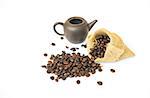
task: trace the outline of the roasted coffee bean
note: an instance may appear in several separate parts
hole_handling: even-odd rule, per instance
[[[72,48],[69,50],[76,51],[76,48]]]
[[[83,58],[82,60],[83,62],[87,61],[87,58]]]
[[[58,82],[58,79],[56,77],[55,81]]]
[[[103,85],[103,82],[99,81],[97,81],[98,86],[99,85]]]
[[[88,73],[87,72],[86,77],[90,77],[90,74]]]
[[[85,71],[80,71],[81,75],[81,76],[85,76]]]
[[[91,72],[93,74],[95,74],[96,72],[93,68]]]
[[[66,46],[64,46],[68,49],[70,47]]]
[[[69,58],[70,62],[73,62],[74,61],[73,58]]]
[[[81,47],[87,48],[87,45],[85,44],[86,45],[82,44]]]
[[[46,65],[42,65],[41,67],[43,68],[47,68]]]
[[[115,73],[115,70],[114,69],[110,69],[111,72],[114,73]]]
[[[64,51],[62,51],[62,54],[66,54],[66,52]]]
[[[50,72],[51,74],[51,70],[47,70],[48,75]]]
[[[52,65],[52,61],[48,61],[49,66],[51,63]]]
[[[67,65],[69,62],[67,61],[63,61],[63,64]]]
[[[54,80],[54,76],[51,76],[50,79],[53,80]]]
[[[51,55],[50,59],[53,60],[54,60],[55,56],[53,55]]]
[[[49,55],[46,53],[44,53],[45,58],[47,56]]]
[[[65,39],[63,38],[65,37],[60,37],[61,40]]]
[[[97,66],[94,62],[92,65],[93,67],[96,66]]]
[[[104,71],[100,68],[98,68],[98,71],[100,72]]]
[[[77,55],[80,56],[80,53],[78,51]]]
[[[51,43],[52,47],[53,46],[57,45],[55,43]]]
[[[63,75],[62,80],[66,80],[66,77],[64,76]]]
[[[77,80],[76,83],[79,84],[80,84],[80,80]]]

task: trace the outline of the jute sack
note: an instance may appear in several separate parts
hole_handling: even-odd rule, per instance
[[[94,33],[90,33],[87,38],[86,40],[87,42],[87,47],[88,53],[91,51],[89,50],[95,46],[97,42],[96,43],[96,38],[100,35],[108,35],[110,39],[110,42],[107,44],[105,54],[103,58],[97,58],[96,57],[95,62],[99,63],[97,62],[111,62],[121,60],[129,57],[134,56],[134,53],[126,46],[121,38],[116,34],[107,30],[104,28],[98,30]],[[89,56],[90,57],[91,57],[90,53]]]

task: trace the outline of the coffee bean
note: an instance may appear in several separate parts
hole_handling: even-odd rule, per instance
[[[41,67],[43,68],[47,68],[46,65],[42,65]]]
[[[61,40],[65,39],[62,37],[61,37],[60,36]]]
[[[68,49],[70,47],[66,46],[64,46]]]
[[[66,52],[64,51],[62,51],[62,54],[66,54]]]
[[[93,68],[91,73],[93,74],[97,73],[96,72]]]
[[[45,58],[47,56],[49,55],[46,53],[44,53]]]
[[[76,48],[72,48],[69,50],[76,51]]]
[[[62,80],[66,80],[66,76],[65,78],[63,75]]]
[[[100,72],[104,71],[100,68],[98,68],[98,71]]]
[[[86,45],[82,44],[81,47],[87,48],[87,45],[85,44]]]
[[[82,60],[83,62],[87,61],[87,58],[83,58]]]
[[[53,80],[54,80],[54,76],[51,76],[50,79]]]
[[[49,66],[51,63],[52,65],[52,61],[48,61]]]
[[[80,53],[78,51],[77,55],[80,56]]]
[[[67,65],[69,62],[67,61],[63,61],[63,64]]]
[[[53,55],[51,55],[50,58],[52,60],[54,60],[55,56]]]
[[[99,85],[103,85],[103,82],[99,81],[97,81],[98,86]]]
[[[52,47],[53,46],[57,45],[55,43],[51,43]]]
[[[79,84],[80,84],[80,80],[77,80],[76,83]]]
[[[115,73],[115,70],[114,69],[110,69],[111,72],[114,73]]]
[[[55,79],[56,82],[58,82],[58,79]]]
[[[86,77],[90,77],[90,74],[88,73],[87,72]]]

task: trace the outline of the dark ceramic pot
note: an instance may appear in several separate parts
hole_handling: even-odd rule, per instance
[[[97,20],[92,21],[91,23],[87,23],[86,20],[81,17],[72,17],[68,19],[65,23],[59,22],[55,23],[53,27],[55,32],[59,35],[64,36],[66,37],[69,42],[76,44],[81,43],[85,40],[87,35],[90,30],[94,25],[97,21]],[[58,33],[56,29],[56,27],[58,24],[62,25],[64,29],[64,34]]]

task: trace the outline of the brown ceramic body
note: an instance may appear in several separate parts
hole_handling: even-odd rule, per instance
[[[68,19],[65,23],[59,22],[55,23],[54,26],[54,30],[57,34],[62,35],[64,35],[67,39],[69,42],[76,44],[81,43],[85,40],[88,33],[93,26],[97,21],[98,20],[95,20],[92,22],[88,24],[83,18],[79,17],[72,17]],[[55,28],[57,24],[63,25],[64,29],[64,34],[61,34],[57,32]]]

